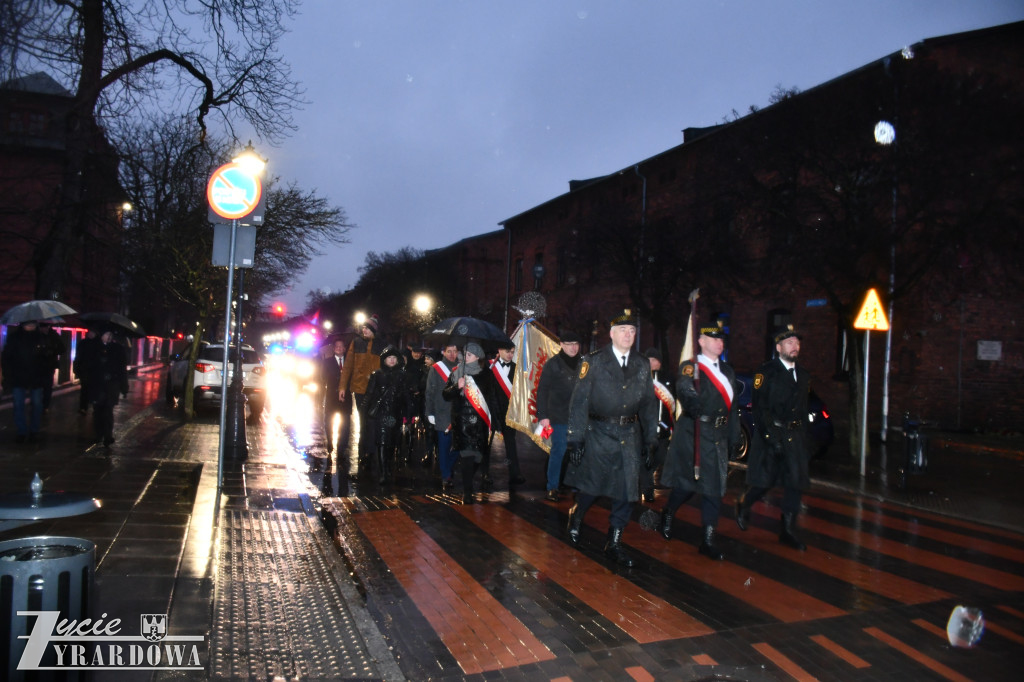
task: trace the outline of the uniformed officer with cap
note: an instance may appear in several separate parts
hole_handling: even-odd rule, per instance
[[[682,363],[676,385],[676,396],[683,409],[672,438],[661,479],[662,485],[673,488],[662,512],[659,531],[666,540],[671,538],[673,518],[677,510],[697,492],[701,493],[701,517],[703,537],[699,552],[715,561],[724,557],[714,542],[721,500],[726,488],[729,454],[740,442],[737,398],[740,392],[733,369],[721,359],[727,335],[720,325],[701,327],[698,342],[700,353],[695,362],[691,360]]]
[[[610,320],[611,344],[587,356],[581,364],[578,383],[573,392],[570,403],[567,452],[570,462],[565,478],[566,484],[577,489],[576,503],[569,512],[568,537],[574,546],[578,546],[584,515],[600,496],[612,498],[612,507],[604,553],[619,565],[631,567],[634,561],[621,547],[622,532],[630,518],[633,505],[639,498],[639,472],[646,458],[651,457],[657,436],[657,399],[653,391],[649,361],[633,349],[638,325],[628,309]]]
[[[798,537],[796,522],[800,511],[802,491],[809,487],[809,451],[806,444],[807,410],[810,381],[809,371],[796,364],[801,345],[801,335],[790,325],[774,334],[777,356],[760,367],[754,378],[752,404],[755,434],[752,439],[747,474],[748,489],[736,503],[736,521],[742,531],[748,528],[751,508],[770,488],[781,485],[783,489],[782,518],[779,539],[781,543],[802,551],[807,547]]]

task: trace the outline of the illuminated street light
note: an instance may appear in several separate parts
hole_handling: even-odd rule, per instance
[[[329,320],[325,320],[322,325],[323,327],[326,331],[330,331],[333,327],[333,323]]]
[[[413,306],[418,313],[422,315],[426,315],[431,311],[433,303],[429,296],[420,294],[414,299]]]
[[[362,327],[365,322],[366,322],[367,318],[366,314],[361,311],[357,311],[355,314],[354,319],[357,328]]]

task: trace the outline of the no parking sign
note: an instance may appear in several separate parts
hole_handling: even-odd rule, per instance
[[[238,219],[243,224],[262,225],[265,201],[260,178],[247,171],[240,163],[228,163],[216,169],[209,179],[207,187],[207,195],[209,207],[209,221],[215,223],[228,223]]]

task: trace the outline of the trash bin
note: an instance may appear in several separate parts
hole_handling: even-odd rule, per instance
[[[74,619],[80,621],[88,616],[90,596],[93,590],[95,567],[95,544],[85,539],[54,536],[39,536],[0,542],[0,670],[7,670],[6,679],[13,680],[23,679],[25,671],[18,671],[17,667],[27,641],[18,637],[28,634],[33,618],[17,615],[18,611],[60,611],[60,619]]]

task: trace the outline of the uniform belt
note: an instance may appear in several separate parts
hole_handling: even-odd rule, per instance
[[[634,414],[634,415],[618,417],[606,417],[593,414],[589,414],[589,420],[618,425],[625,425],[637,422],[638,420],[638,415]]]
[[[773,421],[773,425],[779,428],[784,428],[792,430],[800,428],[803,424],[802,420],[798,420],[787,422],[777,420]]]
[[[701,415],[698,419],[702,422],[711,424],[715,428],[720,428],[726,425],[728,421],[728,416],[722,416],[714,417],[707,415]]]

